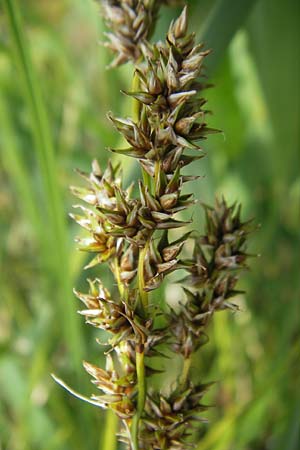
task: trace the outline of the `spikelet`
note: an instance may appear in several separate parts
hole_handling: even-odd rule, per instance
[[[102,0],[102,13],[110,31],[106,33],[107,40],[104,45],[111,49],[116,55],[115,59],[111,63],[110,67],[114,67],[130,61],[136,62],[141,57],[141,44],[149,39],[154,28],[157,19],[160,6],[164,3],[171,5],[182,3],[175,0]]]

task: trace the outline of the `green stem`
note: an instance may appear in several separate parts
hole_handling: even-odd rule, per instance
[[[107,410],[106,415],[106,420],[103,440],[100,440],[100,443],[99,450],[103,449],[108,450],[116,450],[117,446],[116,434],[118,425],[118,418],[116,414],[112,411],[111,410]]]
[[[136,414],[133,419],[131,429],[131,444],[132,450],[139,450],[138,435],[138,430],[139,418],[137,414]]]
[[[144,343],[138,343],[136,347],[136,361],[137,383],[138,391],[137,408],[136,413],[133,419],[131,429],[131,440],[132,450],[139,450],[138,438],[139,426],[140,419],[144,410],[145,403],[146,397],[146,379],[145,375],[144,352]],[[144,247],[140,249],[139,253],[138,270],[138,286],[140,298],[143,310],[145,311],[148,305],[148,293],[144,289],[145,285],[144,274],[144,263],[150,243],[151,236],[150,235]]]
[[[188,377],[191,365],[192,360],[192,356],[190,354],[190,356],[184,359],[182,374],[179,381],[180,385],[184,387],[186,384]]]
[[[148,305],[148,293],[144,290],[145,285],[144,276],[144,265],[145,257],[146,257],[150,242],[150,239],[148,239],[144,247],[140,249],[139,253],[138,268],[138,283],[139,293],[142,305],[144,310],[145,310]]]
[[[137,345],[136,358],[137,381],[138,391],[138,395],[137,410],[132,422],[131,432],[132,446],[132,450],[138,450],[139,448],[138,440],[139,422],[141,417],[144,410],[145,403],[146,397],[146,380],[145,375],[144,352],[144,348],[143,344]]]
[[[154,168],[154,176],[153,191],[153,195],[159,197],[161,193],[160,192],[160,185],[159,180],[161,168],[161,161],[155,161]]]
[[[125,289],[124,290],[124,285],[121,280],[120,269],[117,257],[115,257],[113,261],[112,267],[112,271],[115,277],[116,282],[117,282],[119,293],[122,299],[124,297],[124,293]]]
[[[141,351],[137,351],[136,356],[136,364],[137,372],[138,386],[139,394],[138,399],[137,412],[139,416],[139,418],[142,414],[144,409],[146,396],[146,381],[145,374],[144,353],[144,348],[142,345]]]

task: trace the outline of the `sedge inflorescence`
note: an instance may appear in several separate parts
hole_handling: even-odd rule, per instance
[[[113,274],[118,290],[110,289],[99,279],[90,280],[88,293],[74,292],[84,305],[80,313],[90,325],[108,332],[110,336],[105,369],[85,361],[84,367],[101,393],[91,397],[93,404],[114,410],[124,425],[119,437],[131,450],[183,450],[193,446],[193,433],[202,425],[204,409],[203,396],[211,384],[191,381],[190,370],[192,360],[196,353],[207,341],[207,326],[216,311],[238,308],[231,300],[237,294],[236,286],[239,270],[247,266],[246,239],[252,225],[241,220],[240,207],[235,205],[228,206],[224,199],[217,200],[214,207],[204,205],[206,225],[203,233],[185,230],[175,236],[173,229],[187,227],[192,221],[178,218],[178,214],[195,203],[194,195],[186,193],[185,184],[197,178],[182,172],[186,166],[203,157],[203,151],[199,144],[210,134],[218,131],[209,127],[206,122],[207,112],[203,92],[208,85],[204,76],[203,64],[209,52],[195,42],[195,35],[189,33],[187,27],[187,8],[170,26],[164,42],[149,43],[161,3],[172,3],[153,0],[103,0],[103,15],[110,28],[107,45],[115,52],[114,66],[130,61],[135,65],[133,89],[123,94],[131,96],[135,105],[135,117],[123,119],[109,114],[110,121],[127,142],[126,148],[111,150],[122,155],[134,158],[140,165],[143,177],[138,184],[138,195],[134,195],[134,186],[123,187],[121,166],[110,161],[104,172],[95,160],[90,173],[79,172],[86,182],[86,187],[72,187],[72,191],[84,204],[77,205],[72,218],[87,231],[86,236],[77,240],[80,249],[94,254],[87,267],[106,263]],[[162,300],[162,289],[158,299],[156,295],[166,276],[179,269],[186,271],[182,281],[182,299],[174,309]],[[163,375],[152,362],[153,357],[165,357],[180,357],[181,369],[174,383],[167,387],[161,381],[159,389],[150,380],[158,373],[162,381]],[[187,254],[186,247],[192,249],[188,258]]]

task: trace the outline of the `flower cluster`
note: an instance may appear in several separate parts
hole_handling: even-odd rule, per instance
[[[154,28],[157,19],[159,8],[163,3],[177,5],[179,0],[102,0],[102,7],[103,15],[111,32],[105,33],[108,40],[105,45],[117,54],[110,67],[114,67],[120,65],[128,61],[137,61],[141,55],[141,47],[145,41],[149,39]]]
[[[204,80],[203,67],[203,61],[210,51],[204,51],[202,45],[195,45],[194,34],[187,34],[187,11],[185,7],[180,17],[170,26],[165,43],[143,45],[143,64],[139,64],[136,68],[139,90],[126,93],[134,98],[141,104],[138,121],[111,118],[118,130],[130,144],[129,148],[114,151],[137,158],[150,176],[158,178],[159,186],[156,186],[156,191],[163,195],[165,186],[169,177],[185,166],[203,155],[198,144],[200,140],[206,139],[206,135],[219,131],[208,127],[205,118],[206,111],[204,107],[206,101],[201,95],[202,91],[209,86]],[[183,153],[186,148],[194,148],[199,154],[191,157]],[[178,184],[174,189],[174,193],[178,191]],[[176,205],[175,194],[173,201]],[[184,181],[181,177],[180,184]]]
[[[209,52],[195,42],[195,36],[187,31],[187,9],[171,24],[164,42],[150,43],[149,38],[154,26],[160,3],[174,3],[155,0],[103,0],[103,13],[112,31],[107,34],[109,41],[108,46],[117,54],[112,65],[118,65],[130,60],[135,63],[134,90],[123,93],[133,98],[136,112],[135,118],[117,118],[110,114],[108,118],[128,143],[128,148],[110,151],[137,159],[144,179],[138,183],[138,195],[134,195],[133,185],[123,187],[121,167],[109,162],[105,172],[93,161],[91,174],[79,172],[87,183],[87,187],[71,187],[73,194],[88,205],[74,205],[79,212],[70,216],[87,231],[87,236],[76,239],[79,249],[95,254],[87,268],[104,263],[108,264],[118,289],[109,291],[98,278],[89,282],[90,289],[87,294],[75,291],[76,296],[84,303],[84,309],[80,311],[87,323],[108,333],[109,350],[106,355],[106,370],[85,362],[84,366],[103,395],[92,395],[91,400],[93,404],[114,410],[126,426],[119,436],[131,450],[182,450],[189,448],[193,432],[203,420],[202,413],[206,409],[201,400],[210,384],[193,383],[189,376],[192,358],[200,347],[207,342],[206,327],[214,312],[228,308],[236,309],[231,300],[238,292],[235,288],[238,278],[238,271],[247,266],[246,239],[251,228],[250,223],[241,221],[240,209],[226,204],[225,200],[217,201],[214,209],[205,205],[206,227],[204,236],[192,231],[182,233],[175,239],[169,231],[189,225],[192,221],[179,219],[177,214],[196,203],[192,194],[183,193],[183,186],[198,177],[184,175],[181,169],[204,155],[199,143],[212,133],[219,132],[207,125],[203,90],[208,87],[204,74],[203,63]],[[157,390],[148,385],[149,377],[158,372],[151,357],[164,356],[165,349],[181,359],[183,367],[173,388]],[[166,276],[178,269],[185,270],[183,298],[175,312],[164,300],[155,298],[155,290],[159,288]],[[185,257],[184,247],[188,241],[194,245],[194,251],[190,259]]]
[[[223,198],[221,202],[217,200],[214,208],[204,205],[206,220],[206,233],[194,241],[193,264],[187,269],[189,274],[181,281],[190,288],[184,288],[186,300],[181,306],[180,314],[172,313],[173,333],[176,338],[175,351],[181,353],[186,359],[202,345],[208,341],[205,333],[205,329],[210,319],[215,312],[226,309],[237,310],[238,306],[231,299],[242,292],[235,289],[241,270],[246,268],[246,260],[252,255],[246,254],[246,244],[247,236],[253,230],[252,221],[242,222],[240,215],[240,208],[235,205],[228,206]]]
[[[167,397],[157,393],[152,396],[150,393],[146,403],[143,436],[142,449],[165,450],[182,450],[195,447],[185,441],[191,436],[193,428],[206,421],[203,417],[203,413],[208,407],[201,402],[203,397],[210,385],[209,383],[196,385],[190,384],[183,390],[176,390]]]

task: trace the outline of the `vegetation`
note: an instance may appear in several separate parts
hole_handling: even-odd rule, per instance
[[[83,325],[74,312],[78,307],[71,295],[72,285],[85,292],[85,278],[99,277],[108,286],[113,282],[110,273],[99,265],[82,275],[81,268],[85,263],[85,253],[76,253],[72,241],[78,230],[65,214],[73,200],[65,187],[78,184],[72,167],[88,168],[91,160],[96,157],[102,167],[107,165],[108,152],[102,150],[107,146],[121,149],[122,143],[105,120],[106,111],[111,110],[117,115],[131,115],[131,100],[118,94],[119,90],[131,91],[131,69],[128,64],[115,71],[104,70],[111,58],[105,49],[94,44],[102,33],[102,21],[96,13],[97,5],[79,0],[22,4],[16,1],[5,0],[2,18],[0,115],[1,119],[1,170],[2,174],[1,223],[4,238],[1,247],[1,280],[3,299],[1,304],[0,405],[1,444],[3,448],[21,449],[116,448],[114,416],[106,415],[106,427],[99,409],[77,401],[55,386],[49,375],[53,371],[85,395],[89,396],[90,388],[81,366],[81,360],[87,358],[104,367],[95,339],[104,340],[105,335]],[[214,2],[190,1],[191,29],[198,29],[197,40],[206,41],[215,52],[206,58],[209,74],[218,88],[207,91],[209,109],[214,112],[209,125],[224,130],[224,135],[211,136],[204,148],[210,156],[194,164],[190,174],[205,175],[205,179],[194,180],[190,190],[207,203],[212,203],[215,192],[223,193],[232,202],[238,199],[245,207],[245,215],[254,215],[261,224],[251,249],[253,253],[260,252],[262,257],[253,263],[254,269],[243,282],[247,295],[240,294],[238,303],[243,312],[216,314],[209,330],[210,344],[201,349],[201,358],[193,360],[192,375],[205,374],[205,381],[220,380],[207,394],[207,402],[217,404],[206,414],[210,423],[201,428],[198,449],[296,449],[299,445],[298,333],[299,321],[297,298],[299,293],[298,268],[299,241],[298,234],[300,186],[298,152],[299,95],[295,48],[297,24],[296,3],[290,0],[283,10],[279,2],[258,1],[245,3],[224,1]],[[164,7],[160,16],[154,40],[164,37],[172,17],[178,16],[178,10]],[[125,183],[137,178],[138,166],[122,160]],[[176,296],[177,289],[163,284],[160,292],[170,298]],[[203,229],[203,216],[196,208],[193,219],[199,229]],[[284,39],[275,33],[279,19],[286,31]],[[113,164],[121,160],[115,154]]]

